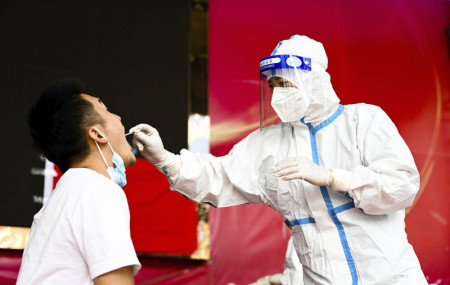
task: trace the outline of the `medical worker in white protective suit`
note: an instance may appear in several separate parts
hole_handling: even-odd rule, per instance
[[[264,203],[277,210],[291,229],[296,251],[303,267],[304,284],[427,284],[418,260],[406,236],[404,219],[406,207],[410,206],[419,188],[419,175],[410,151],[386,113],[378,107],[366,104],[342,105],[333,89],[327,71],[327,57],[322,44],[307,37],[294,35],[291,39],[280,42],[270,57],[260,60],[262,103],[270,96],[270,102],[282,122],[256,130],[234,146],[228,155],[218,158],[209,154],[195,154],[183,149],[179,156],[165,150],[157,130],[145,124],[138,125],[130,130],[134,133],[134,143],[140,150],[142,155],[168,176],[171,188],[198,202],[207,202],[219,207],[224,207],[249,203]],[[267,118],[263,116],[263,125]]]

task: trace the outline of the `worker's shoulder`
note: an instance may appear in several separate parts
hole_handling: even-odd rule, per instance
[[[349,114],[358,117],[374,117],[378,114],[383,113],[385,113],[382,109],[381,107],[372,104],[362,103],[356,103],[358,104],[353,104],[345,105],[345,107],[344,111]]]
[[[362,103],[355,103],[357,104],[352,104],[344,105],[345,109],[345,110],[359,112],[377,112],[382,109],[378,106],[372,104]]]
[[[279,137],[279,133],[286,131],[286,128],[291,128],[289,123],[277,123],[279,124],[275,124],[260,128],[254,131],[247,136],[247,139],[255,140],[262,139],[267,139],[271,137],[272,136]]]

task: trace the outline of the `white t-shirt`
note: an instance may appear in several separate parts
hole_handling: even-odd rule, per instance
[[[92,170],[85,168],[71,168],[61,178],[52,194],[44,206],[34,217],[30,237],[23,255],[22,263],[17,281],[17,285],[28,284],[72,284],[76,285],[93,284],[93,279],[103,274],[122,267],[132,265],[135,274],[141,267],[135,252],[130,235],[130,216],[126,197],[122,189],[108,178]]]

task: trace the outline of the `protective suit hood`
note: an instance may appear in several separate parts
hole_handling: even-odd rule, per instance
[[[328,59],[324,48],[322,44],[306,36],[293,35],[290,39],[279,42],[277,46],[272,53],[272,55],[279,55],[284,54],[295,55],[308,58],[311,58],[311,76],[312,92],[309,105],[305,114],[304,122],[314,125],[319,124],[334,113],[337,109],[340,101],[332,87],[330,79],[330,75],[326,72],[328,65]]]

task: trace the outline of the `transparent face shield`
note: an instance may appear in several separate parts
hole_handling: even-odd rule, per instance
[[[279,123],[280,121],[287,122],[298,121],[304,117],[306,110],[309,105],[312,91],[311,76],[311,59],[293,55],[277,55],[264,58],[260,60],[260,128]]]

